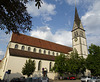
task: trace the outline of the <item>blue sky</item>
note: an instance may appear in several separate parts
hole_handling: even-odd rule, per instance
[[[32,22],[33,24],[32,31],[25,33],[27,35],[39,38],[50,41],[64,45],[72,47],[72,38],[71,31],[73,26],[75,10],[75,0],[42,0],[43,2],[42,7],[40,9],[36,9],[38,8],[34,6],[34,2],[29,2],[26,6],[28,11],[32,17]],[[100,0],[76,0],[76,4],[79,16],[81,20],[85,30],[86,30],[87,44],[89,47],[91,43],[92,43],[100,46],[100,31],[99,33],[100,27]],[[7,35],[3,32],[5,31],[0,30],[0,59],[2,59],[6,51],[7,46],[11,36],[11,33]]]

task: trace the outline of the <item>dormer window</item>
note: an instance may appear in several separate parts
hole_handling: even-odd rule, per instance
[[[32,48],[28,47],[28,51],[32,50],[30,49]]]
[[[18,49],[18,44],[16,44],[15,47],[15,49]]]
[[[21,50],[24,50],[26,48],[23,46],[22,45]]]

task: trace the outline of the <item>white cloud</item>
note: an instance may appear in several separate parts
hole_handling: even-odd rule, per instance
[[[70,31],[60,30],[56,31],[54,34],[52,33],[50,28],[47,26],[43,26],[45,27],[39,27],[35,30],[31,31],[30,34],[31,36],[39,38],[50,41],[64,45],[69,46],[73,45],[72,44],[72,40],[71,33]]]
[[[93,6],[91,6],[87,9],[90,9],[85,13],[84,17],[83,15],[81,19],[82,21],[82,22],[85,27],[87,35],[87,41],[89,45],[92,43],[97,44],[95,45],[100,45],[100,41],[99,43],[100,39],[100,7],[99,9],[100,5],[100,1],[99,0],[95,0],[95,3],[94,1]]]
[[[55,8],[57,7],[53,4],[49,4],[43,1],[43,5],[42,3],[40,8],[39,10],[36,6],[35,8],[35,3],[34,2],[30,2],[27,4],[26,4],[28,12],[34,17],[42,16],[45,21],[49,21],[52,20],[51,15],[55,15],[56,13]]]
[[[4,34],[6,33],[2,30],[0,30],[0,59],[2,59],[6,50],[7,46],[11,36],[11,34]]]

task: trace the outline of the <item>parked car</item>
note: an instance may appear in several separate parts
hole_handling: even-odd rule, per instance
[[[92,78],[91,76],[90,82],[97,82],[97,77],[93,76]]]
[[[81,82],[90,82],[91,77],[87,76],[82,76],[81,78]]]
[[[76,80],[76,77],[74,76],[69,77],[70,80]]]

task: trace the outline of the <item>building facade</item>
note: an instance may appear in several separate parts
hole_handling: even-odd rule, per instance
[[[77,50],[79,55],[84,57],[85,58],[86,58],[88,54],[87,47],[85,32],[84,28],[83,27],[80,19],[77,12],[77,10],[75,7],[75,14],[74,23],[72,31],[72,44],[73,48],[66,46],[58,44],[44,40],[32,37],[26,35],[13,33],[11,37],[11,41],[10,39],[5,56],[0,63],[1,67],[0,68],[0,78],[2,79],[4,79],[2,78],[7,79],[8,75],[7,77],[6,71],[11,70],[11,74],[9,74],[10,79],[23,76],[21,72],[22,72],[22,68],[24,65],[27,59],[28,60],[30,57],[33,60],[35,60],[35,67],[36,67],[35,71],[32,76],[37,77],[41,77],[42,75],[42,68],[47,68],[48,74],[47,74],[50,79],[55,79],[57,77],[57,73],[51,72],[51,69],[54,65],[55,61],[55,57],[59,55],[61,54],[59,53],[64,53],[66,57],[71,51],[73,51],[74,47]]]

